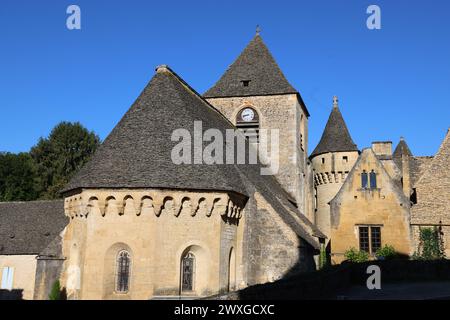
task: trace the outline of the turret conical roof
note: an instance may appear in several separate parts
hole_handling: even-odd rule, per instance
[[[413,156],[413,155],[408,146],[406,142],[402,137],[395,149],[394,153],[393,154],[393,158],[401,158],[403,154],[404,155],[411,157]]]
[[[359,151],[356,145],[353,141],[351,137],[345,122],[337,104],[337,99],[335,96],[334,101],[334,105],[331,113],[328,120],[321,138],[318,144],[310,156],[311,157],[317,156],[317,155],[329,152]]]

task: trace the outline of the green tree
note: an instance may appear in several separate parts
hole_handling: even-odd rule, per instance
[[[38,185],[38,191],[41,199],[54,199],[60,197],[59,192],[70,179],[89,159],[100,144],[100,138],[93,132],[88,130],[79,123],[62,122],[53,129],[48,138],[41,138],[37,144],[31,149],[30,153],[35,162],[39,178]]]
[[[38,195],[36,188],[38,179],[35,165],[33,160],[28,153],[21,153],[17,154],[7,153],[0,153],[0,201],[27,201],[36,199]]]

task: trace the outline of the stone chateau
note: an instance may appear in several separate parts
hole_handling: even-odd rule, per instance
[[[372,257],[381,246],[392,245],[400,254],[411,255],[417,250],[420,227],[438,227],[443,235],[446,252],[450,257],[450,133],[442,131],[444,139],[438,153],[429,157],[413,156],[405,140],[401,139],[393,150],[392,141],[380,141],[361,149],[353,142],[336,97],[330,103],[331,112],[319,144],[308,154],[308,121],[310,114],[299,92],[286,79],[258,33],[215,85],[201,96],[166,65],[157,67],[155,75],[91,159],[62,191],[64,200],[0,203],[0,267],[2,292],[19,291],[24,299],[46,299],[54,282],[59,280],[69,299],[151,299],[204,297],[276,280],[301,272],[313,271],[318,267],[319,253],[324,250],[333,264],[343,262],[346,249],[354,248],[368,252]],[[225,134],[226,130],[235,129],[247,148],[258,148],[258,136],[262,129],[279,129],[279,170],[276,175],[260,175],[261,163],[174,164],[170,156],[177,142],[172,139],[173,131],[182,127],[194,137],[194,121],[202,121],[202,133],[213,128]]]

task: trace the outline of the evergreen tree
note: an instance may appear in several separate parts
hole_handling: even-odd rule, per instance
[[[36,163],[39,179],[39,188],[40,198],[47,199],[54,199],[59,197],[59,192],[75,173],[87,162],[98,146],[100,142],[99,138],[94,132],[90,132],[79,123],[74,123],[62,122],[54,128],[48,138],[41,138],[36,146],[31,149],[30,153]]]
[[[88,130],[79,123],[60,122],[51,132],[48,138],[41,138],[29,153],[14,154],[10,153],[0,153],[0,201],[27,201],[39,199],[53,199],[61,197],[59,192],[73,176],[90,158],[100,144],[100,138],[93,132]]]
[[[0,153],[0,201],[27,201],[36,199],[38,195],[36,188],[38,179],[34,162],[28,153],[21,153],[17,154],[7,153]]]

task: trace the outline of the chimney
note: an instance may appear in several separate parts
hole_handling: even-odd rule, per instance
[[[372,148],[373,152],[379,157],[377,158],[389,160],[387,159],[392,159],[392,141],[375,141],[377,142],[372,142]]]

